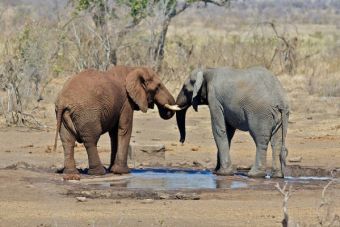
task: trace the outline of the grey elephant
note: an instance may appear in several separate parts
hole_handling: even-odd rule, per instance
[[[278,79],[270,72],[266,69],[261,67],[254,67],[243,69],[221,68],[208,68],[203,70],[199,69],[194,70],[186,80],[177,98],[176,103],[181,110],[176,113],[177,123],[180,133],[180,142],[184,143],[186,134],[185,129],[185,123],[186,111],[192,105],[196,112],[199,105],[208,105],[210,111],[213,136],[218,149],[217,160],[215,171],[217,175],[229,175],[233,174],[232,164],[229,152],[230,144],[236,129],[249,132],[253,139],[256,145],[256,156],[255,163],[247,175],[251,177],[262,177],[266,175],[266,157],[268,144],[271,142],[272,150],[272,177],[283,177],[287,152],[285,144],[289,114],[289,106],[285,92]]]

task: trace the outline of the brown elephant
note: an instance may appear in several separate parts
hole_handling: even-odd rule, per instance
[[[86,70],[70,78],[65,84],[57,98],[55,105],[57,120],[57,128],[54,149],[56,149],[58,134],[59,132],[64,151],[64,172],[69,174],[78,173],[74,158],[74,151],[75,141],[83,143],[87,151],[89,164],[89,169],[88,173],[92,175],[98,175],[105,174],[106,171],[100,160],[97,149],[97,143],[101,135],[108,132],[111,140],[111,152],[110,171],[114,173],[129,173],[127,162],[128,148],[132,131],[133,117],[134,110],[140,110],[146,113],[148,108],[153,108],[155,102],[157,106],[162,119],[170,119],[174,114],[174,109],[175,100],[161,81],[159,77],[152,69],[144,67],[133,67],[117,66],[105,72],[98,71],[92,69]]]

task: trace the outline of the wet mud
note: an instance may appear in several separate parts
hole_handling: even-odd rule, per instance
[[[206,193],[222,194],[230,190],[273,190],[277,183],[282,184],[287,183],[291,185],[296,189],[302,188],[307,189],[319,189],[323,187],[331,180],[339,176],[339,170],[328,170],[320,168],[302,167],[294,166],[289,168],[293,174],[280,179],[260,178],[248,178],[244,170],[236,172],[234,176],[217,176],[209,170],[204,170],[173,168],[154,168],[132,169],[131,174],[121,175],[116,175],[110,174],[100,177],[96,177],[85,175],[79,180],[73,180],[65,182],[73,186],[66,194],[74,196],[84,196],[90,198],[104,198],[121,199],[125,198],[138,199],[170,199],[195,200],[205,198]]]
[[[136,168],[132,169],[130,174],[119,175],[108,173],[103,176],[91,176],[87,174],[87,169],[79,169],[79,174],[70,177],[69,175],[63,174],[61,170],[54,167],[48,168],[44,168],[23,162],[19,162],[3,168],[7,170],[14,170],[23,169],[44,175],[37,178],[24,178],[31,183],[47,183],[65,186],[67,196],[79,196],[89,198],[124,199],[132,199],[173,200],[190,200],[209,199],[212,195],[217,196],[221,199],[227,199],[230,190],[274,190],[277,183],[282,184],[286,183],[292,185],[294,189],[320,190],[331,180],[335,179],[339,181],[340,173],[340,169],[329,169],[318,167],[304,167],[297,165],[293,165],[287,166],[285,178],[273,179],[269,177],[269,169],[267,178],[251,178],[247,177],[247,173],[248,169],[243,168],[239,168],[233,176],[218,176],[208,169],[176,168]],[[46,174],[51,176],[46,180]]]

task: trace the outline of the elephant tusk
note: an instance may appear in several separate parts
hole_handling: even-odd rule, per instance
[[[170,110],[176,111],[180,111],[182,109],[177,106],[179,105],[173,105],[165,104],[164,107]]]

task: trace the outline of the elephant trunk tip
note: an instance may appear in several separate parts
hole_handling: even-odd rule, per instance
[[[179,141],[181,144],[182,145],[184,145],[185,139],[186,138],[181,137]]]

